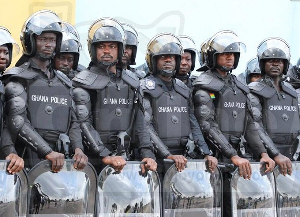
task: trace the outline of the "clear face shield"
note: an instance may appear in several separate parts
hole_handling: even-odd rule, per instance
[[[260,60],[261,59],[269,59],[274,58],[290,60],[290,49],[288,44],[283,39],[279,38],[269,38],[260,43],[260,44],[257,49],[257,54]]]

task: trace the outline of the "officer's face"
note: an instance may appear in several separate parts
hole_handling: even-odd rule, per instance
[[[133,46],[129,45],[126,45],[125,47],[124,54],[122,58],[122,61],[124,65],[129,65],[129,63],[131,59],[133,50]]]
[[[284,64],[284,60],[282,59],[267,59],[265,62],[265,70],[266,74],[270,76],[271,77],[276,77],[281,76],[282,72],[283,74]]]
[[[40,35],[36,35],[36,55],[44,59],[49,59],[51,58],[56,47],[56,38],[57,38],[55,33],[45,32]]]
[[[99,61],[108,62],[113,62],[117,60],[118,56],[118,43],[116,42],[101,42],[96,45],[97,60]]]
[[[176,66],[176,64],[175,55],[161,55],[157,57],[157,70],[174,70]]]
[[[191,53],[189,52],[184,52],[184,55],[183,53],[181,57],[181,61],[180,68],[178,74],[181,75],[185,75],[189,73],[191,69],[192,64],[192,60]]]
[[[71,70],[73,66],[74,62],[74,54],[70,53],[61,53],[55,57],[55,67],[56,69],[61,71],[65,73],[66,74],[68,74]]]
[[[234,53],[220,53],[222,54],[217,54],[217,65],[229,68],[233,68],[234,64],[235,56],[234,58]]]
[[[260,78],[261,80],[262,75],[261,74],[253,73],[255,74],[250,74],[250,82],[255,82],[259,80]]]
[[[6,67],[9,61],[9,51],[7,46],[3,45],[4,46],[0,46],[0,72],[4,72],[6,69]]]

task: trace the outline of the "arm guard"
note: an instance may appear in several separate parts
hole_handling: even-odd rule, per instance
[[[6,99],[6,105],[5,109],[8,115],[7,122],[8,128],[13,138],[19,138],[24,141],[26,145],[27,145],[34,151],[38,153],[39,157],[43,158],[52,151],[49,145],[34,129],[26,118],[27,98],[27,94],[24,88],[20,83],[14,82],[9,82],[6,87],[5,91],[6,91],[5,95]]]
[[[250,145],[253,150],[257,149],[257,146],[253,148],[253,144],[255,143],[259,144],[259,141],[257,140],[253,142],[251,141],[257,137],[257,134],[267,150],[269,155],[273,158],[279,154],[279,150],[276,147],[276,146],[268,135],[263,126],[262,121],[262,107],[258,97],[251,93],[248,96],[249,101],[250,101],[249,105],[250,116],[250,120],[252,120],[252,123],[247,124],[250,125],[247,129],[246,134]]]
[[[112,153],[106,148],[101,140],[99,133],[96,131],[92,125],[91,110],[91,102],[89,93],[85,90],[81,88],[75,88],[73,92],[73,98],[75,103],[76,113],[78,120],[79,121],[81,130],[82,130],[83,142],[87,149],[91,151],[91,153],[102,158],[107,156]]]
[[[194,97],[195,107],[195,115],[199,123],[203,133],[210,142],[217,149],[221,152],[224,157],[230,158],[237,154],[237,152],[231,145],[219,129],[217,124],[215,121],[215,108],[209,93],[203,90],[199,90],[195,93]]]
[[[150,138],[153,143],[155,151],[157,152],[159,158],[165,158],[171,154],[168,149],[167,146],[165,146],[161,139],[159,137],[154,128],[152,124],[152,109],[150,100],[146,97],[143,100],[144,115],[145,117],[146,127],[150,134]]]

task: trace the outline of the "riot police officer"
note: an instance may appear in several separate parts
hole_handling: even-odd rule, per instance
[[[132,26],[128,24],[122,23],[122,25],[125,31],[126,39],[126,44],[124,50],[124,54],[122,58],[123,68],[126,69],[127,69],[135,73],[140,79],[145,77],[146,75],[147,74],[143,71],[135,68],[133,68],[129,65],[136,65],[136,61],[135,61],[137,53],[137,47],[139,42],[138,39],[138,34],[136,30]]]
[[[254,58],[253,58],[249,61],[248,61],[246,69],[244,73],[244,77],[246,81],[246,84],[248,84],[252,82],[259,81],[261,78],[262,77],[261,72],[259,66],[257,57],[256,57]]]
[[[267,38],[259,44],[257,51],[257,55],[262,78],[259,82],[253,82],[249,84],[252,95],[252,104],[256,111],[255,118],[257,123],[262,122],[267,132],[272,140],[264,141],[270,155],[280,167],[281,173],[284,174],[292,174],[292,169],[291,160],[297,160],[299,153],[297,137],[299,133],[299,112],[297,94],[294,88],[289,83],[282,81],[282,76],[286,74],[289,66],[290,56],[290,51],[288,43],[280,38]],[[295,150],[291,147],[293,144]]]
[[[79,35],[75,27],[70,24],[66,22],[62,22],[62,32],[63,36],[61,45],[60,52],[55,55],[54,60],[54,68],[61,71],[65,74],[71,79],[74,78],[75,74],[78,72],[77,70],[79,59],[81,46],[80,41]]]
[[[61,26],[61,20],[55,13],[49,10],[42,10],[31,15],[24,24],[20,37],[23,48],[23,53],[29,61],[24,63],[19,67],[15,67],[7,71],[4,76],[7,76],[8,82],[5,87],[5,92],[7,120],[7,127],[16,146],[11,149],[16,149],[23,157],[27,166],[32,167],[42,159],[49,159],[52,163],[52,169],[55,173],[62,168],[65,156],[74,154],[74,168],[82,169],[87,163],[87,158],[83,151],[81,135],[75,112],[73,108],[71,82],[62,72],[51,69],[51,62],[55,53],[59,52],[62,39]]]
[[[148,129],[157,152],[157,159],[170,159],[174,161],[178,171],[182,171],[187,163],[186,154],[186,150],[194,146],[200,151],[203,158],[207,159],[210,170],[214,171],[218,161],[210,155],[210,151],[205,142],[201,131],[194,134],[196,138],[191,138],[191,126],[190,119],[194,116],[193,111],[193,106],[190,97],[190,90],[183,82],[178,79],[174,78],[175,72],[179,70],[181,57],[183,50],[182,46],[178,38],[172,34],[165,34],[159,34],[150,40],[147,47],[146,59],[151,75],[141,81],[141,87],[144,97],[143,101],[145,118],[147,123],[147,129]],[[164,174],[163,167],[159,172]],[[197,157],[190,154],[189,157]],[[193,154],[192,150],[187,150]]]
[[[196,48],[195,44],[192,38],[191,38],[188,36],[182,35],[178,37],[183,47],[184,51],[184,52],[181,57],[181,61],[179,69],[174,76],[184,82],[185,84],[186,85],[191,88],[192,86],[192,81],[190,78],[191,74],[195,67],[195,63],[198,52]]]
[[[8,172],[13,174],[20,171],[24,168],[24,160],[17,155],[17,153],[10,149],[11,138],[8,132],[3,132],[3,128],[2,124],[3,118],[3,105],[4,85],[0,80],[0,98],[1,96],[0,103],[0,129],[1,135],[6,135],[5,140],[0,139],[2,143],[0,151],[1,158],[6,158],[4,159],[11,161],[7,168]],[[12,37],[8,29],[0,26],[0,68],[1,76],[5,72],[6,68],[10,66],[12,59],[13,53],[16,54],[19,52],[19,46]]]
[[[74,77],[73,82],[75,86],[74,94],[74,98],[77,108],[77,114],[81,127],[88,154],[92,163],[98,171],[102,166],[99,162],[113,166],[118,172],[126,165],[126,160],[131,160],[131,146],[130,142],[134,135],[133,128],[134,124],[136,129],[136,134],[139,139],[138,147],[141,157],[145,163],[146,167],[151,170],[156,170],[156,163],[150,138],[145,129],[144,125],[144,121],[140,105],[140,97],[138,90],[140,82],[137,76],[129,70],[122,69],[122,60],[125,42],[125,35],[123,27],[117,20],[110,18],[102,18],[95,21],[90,27],[88,33],[88,47],[91,59],[89,68],[80,72]]]
[[[239,39],[235,33],[231,31],[225,30],[217,33],[210,38],[206,44],[206,63],[209,70],[200,74],[194,83],[194,92],[195,114],[205,136],[211,147],[214,147],[214,152],[221,162],[232,163],[238,167],[240,175],[249,180],[251,176],[251,168],[247,153],[245,153],[244,140],[244,136],[246,129],[246,125],[250,127],[255,127],[251,118],[247,113],[249,104],[247,96],[249,92],[249,88],[237,80],[235,76],[230,72],[238,66],[240,54],[240,49],[245,46]],[[268,155],[260,138],[254,131],[251,136],[247,137],[248,142],[262,159],[261,160],[267,162],[267,172],[272,170],[275,165]],[[231,216],[231,204],[230,181],[231,175],[226,170],[223,175],[224,181],[223,194],[224,216]]]

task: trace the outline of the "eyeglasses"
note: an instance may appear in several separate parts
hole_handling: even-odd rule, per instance
[[[164,60],[164,61],[168,59],[175,60],[175,55],[162,55],[158,57],[158,59],[163,60]]]

